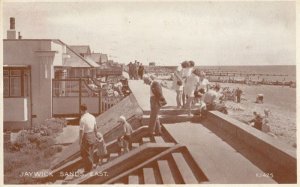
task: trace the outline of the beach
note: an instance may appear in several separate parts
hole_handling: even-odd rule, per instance
[[[232,101],[226,101],[226,106],[236,105],[245,110],[229,110],[229,115],[241,121],[247,121],[253,119],[253,111],[257,111],[262,115],[264,115],[264,109],[270,109],[269,123],[271,131],[270,135],[289,144],[294,147],[296,146],[296,88],[285,87],[266,85],[248,86],[250,85],[237,84],[221,83],[221,87],[227,86],[231,88],[235,88],[239,87],[243,92],[242,99],[241,103],[238,104]],[[257,94],[264,94],[264,104],[259,104],[255,103],[256,98]]]
[[[285,86],[261,85],[251,85],[231,83],[220,83],[222,88],[227,87],[231,89],[235,89],[238,87],[243,91],[241,103],[237,103],[233,101],[225,101],[225,105],[227,106],[228,110],[228,115],[236,119],[245,123],[253,118],[253,112],[255,111],[259,113],[264,117],[264,109],[270,109],[269,122],[271,132],[267,134],[273,137],[294,147],[296,147],[296,141],[297,143],[296,134],[296,89]],[[264,103],[262,104],[255,103],[256,98],[257,94],[264,94]],[[172,81],[165,81],[167,84],[167,88],[171,90]],[[210,83],[213,85],[217,83]]]

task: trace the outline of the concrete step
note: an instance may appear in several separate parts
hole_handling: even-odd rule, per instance
[[[141,145],[138,143],[132,143],[132,148],[135,149],[133,148],[137,148]]]
[[[117,153],[110,153],[110,157],[109,155],[110,160],[114,159],[120,155]]]
[[[182,177],[185,184],[197,184],[199,183],[190,167],[189,166],[184,157],[182,154],[183,153],[172,153],[172,156],[179,171]]]
[[[160,172],[160,174],[162,178],[163,184],[175,184],[175,181],[173,176],[169,165],[167,160],[159,160],[158,162],[157,160],[159,170]]]
[[[143,137],[142,140],[143,144],[146,143],[151,142],[150,138],[148,137]]]
[[[156,182],[153,168],[143,168],[144,182],[146,184],[156,184]]]
[[[154,136],[154,139],[156,143],[165,143],[164,139],[160,136]]]
[[[180,123],[185,122],[194,121],[200,118],[198,117],[200,116],[196,116],[192,115],[190,117],[186,114],[182,115],[161,115],[160,113],[159,118],[161,123],[163,124]],[[149,125],[150,121],[150,115],[145,115],[144,113],[142,120],[142,124],[145,125]]]
[[[108,162],[108,159],[107,158],[103,158],[102,161],[102,163],[104,163]]]
[[[128,178],[128,184],[139,184],[139,177],[136,175],[130,175]]]
[[[175,115],[173,116],[179,115],[188,114],[188,109],[184,108],[178,108],[175,106],[169,106],[161,108],[159,113],[162,115]],[[198,112],[198,107],[193,106],[191,109],[191,113],[193,114]],[[145,115],[150,115],[150,111],[147,110],[145,111],[144,112]]]
[[[54,184],[63,184],[63,181],[65,180],[58,180],[53,183]]]
[[[73,179],[74,177],[74,175],[69,175],[65,177],[64,181],[69,181]]]

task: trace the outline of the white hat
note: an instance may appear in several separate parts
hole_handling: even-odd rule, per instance
[[[119,118],[119,121],[124,121],[125,123],[126,119],[122,114]]]

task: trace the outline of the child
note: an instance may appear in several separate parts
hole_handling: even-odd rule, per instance
[[[133,130],[130,124],[127,122],[125,117],[124,116],[120,116],[119,120],[118,120],[121,125],[122,125],[124,130],[123,133],[123,137],[122,137],[124,144],[123,142],[124,146],[124,148],[123,146],[125,152],[128,152],[131,147],[131,137],[133,133]]]
[[[202,88],[199,90],[194,92],[195,100],[196,104],[194,105],[197,105],[199,108],[199,114],[201,119],[205,118],[206,110],[206,105],[204,101],[203,100],[204,89]]]
[[[96,138],[97,144],[96,142],[97,146],[97,153],[96,162],[98,165],[101,164],[102,158],[106,157],[108,153],[107,150],[105,142],[103,136],[100,132],[97,132],[96,136],[97,140]]]
[[[123,153],[124,151],[124,153],[129,152],[129,146],[128,142],[124,140],[124,136],[120,136],[117,140],[117,141],[119,148],[119,154]]]

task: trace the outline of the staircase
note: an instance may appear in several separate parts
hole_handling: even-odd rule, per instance
[[[89,173],[83,176],[80,172],[84,170],[80,166],[81,157],[77,158],[55,170],[54,173],[56,174],[60,173],[60,176],[56,175],[56,180],[52,183],[59,184],[138,184],[196,184],[208,181],[207,180],[200,168],[196,167],[192,158],[187,150],[184,146],[175,143],[170,140],[167,135],[150,137],[148,136],[142,136],[132,142],[132,148],[129,152],[120,154],[118,149],[116,147],[116,141],[108,147],[110,152],[108,158],[103,158],[100,164]],[[73,164],[73,168],[69,166]]]

